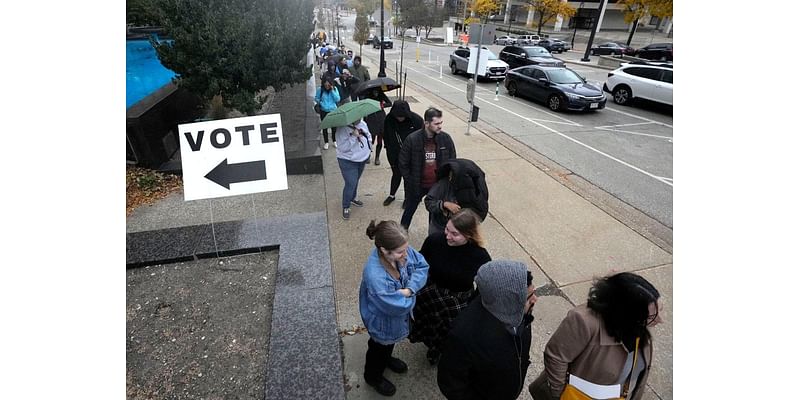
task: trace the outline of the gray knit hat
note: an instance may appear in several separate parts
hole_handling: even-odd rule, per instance
[[[508,260],[492,260],[479,267],[475,280],[479,290],[482,304],[488,311],[505,325],[507,330],[511,332],[522,323],[525,304],[527,297],[527,265],[521,262]]]

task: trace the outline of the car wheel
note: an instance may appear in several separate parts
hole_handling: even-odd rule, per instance
[[[508,83],[507,90],[509,96],[516,97],[517,93],[517,87],[516,83],[512,81]]]
[[[595,55],[595,51],[594,50],[590,50],[590,55]]]
[[[632,99],[632,95],[631,90],[627,85],[621,85],[614,88],[612,93],[613,97],[615,103],[622,105],[626,105],[630,103]]]
[[[451,72],[453,75],[457,75],[458,73],[458,71],[455,63],[451,63],[450,66]]]
[[[547,103],[549,108],[553,111],[558,111],[562,109],[564,103],[559,95],[553,94],[548,99]]]
[[[612,56],[616,56],[618,53],[616,51],[612,51],[611,54]]]

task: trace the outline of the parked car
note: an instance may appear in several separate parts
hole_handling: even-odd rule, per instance
[[[507,35],[509,36],[501,36],[496,39],[495,39],[494,43],[500,45],[512,45],[516,43],[517,41],[517,37],[512,35]]]
[[[621,105],[629,105],[636,97],[669,105],[673,105],[673,71],[671,63],[634,62],[624,64],[617,69],[609,73],[606,81],[603,86],[603,90],[612,94],[614,102]]]
[[[544,48],[536,46],[520,46],[514,45],[504,47],[500,53],[499,59],[507,63],[511,69],[526,65],[537,65],[548,66],[565,67],[565,62],[554,57]]]
[[[590,55],[634,55],[635,49],[629,46],[623,44],[612,42],[606,42],[608,43],[603,43],[597,46],[593,46],[590,50]]]
[[[539,41],[543,39],[543,38],[538,35],[520,35],[517,39],[517,44],[524,45],[534,45]]]
[[[570,43],[566,41],[559,39],[551,39],[553,40],[561,43],[564,49],[564,51],[568,51],[572,49]]]
[[[645,59],[652,60],[658,60],[673,61],[673,43],[653,43],[635,51],[634,56]]]
[[[393,41],[387,37],[384,36],[383,41],[383,48],[386,49],[392,49],[393,47]],[[381,37],[377,36],[373,39],[373,48],[376,49],[380,48],[380,38]]]
[[[479,73],[478,77],[490,80],[496,79],[500,80],[504,79],[509,66],[507,63],[501,60],[492,52],[486,47],[481,47],[481,53],[488,52],[488,60],[486,70]],[[456,75],[461,72],[467,74],[467,70],[469,62],[470,49],[466,47],[460,46],[450,55],[449,63],[452,74]]]
[[[521,96],[530,98],[535,101],[544,102],[552,111],[573,110],[583,111],[604,109],[607,101],[605,95],[601,89],[589,83],[574,71],[565,67],[547,67],[535,65],[513,69],[507,73],[507,77],[504,84],[510,96]]]
[[[564,50],[564,46],[563,42],[553,39],[544,39],[539,41],[536,45],[545,49],[552,53],[556,52],[557,53],[562,53]]]

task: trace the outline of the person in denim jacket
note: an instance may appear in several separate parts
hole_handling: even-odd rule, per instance
[[[395,386],[382,375],[386,367],[397,373],[405,373],[408,369],[407,365],[401,360],[392,356],[394,345],[407,337],[410,329],[410,320],[416,300],[415,295],[426,283],[429,266],[423,256],[408,245],[408,233],[397,221],[383,221],[377,224],[372,220],[366,230],[367,236],[375,241],[375,246],[365,264],[359,292],[359,308],[362,320],[369,333],[368,347],[364,375],[365,381],[382,395],[391,396],[396,392]]]

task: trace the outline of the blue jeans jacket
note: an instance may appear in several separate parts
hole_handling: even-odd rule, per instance
[[[379,260],[377,247],[373,249],[364,267],[359,295],[359,307],[361,316],[371,338],[375,341],[384,345],[395,344],[408,336],[410,327],[410,319],[416,300],[416,294],[426,284],[429,266],[427,262],[419,252],[409,246],[406,266],[400,267],[400,280],[394,279],[384,268]],[[404,288],[411,289],[414,294],[410,297],[403,296],[398,290]]]

